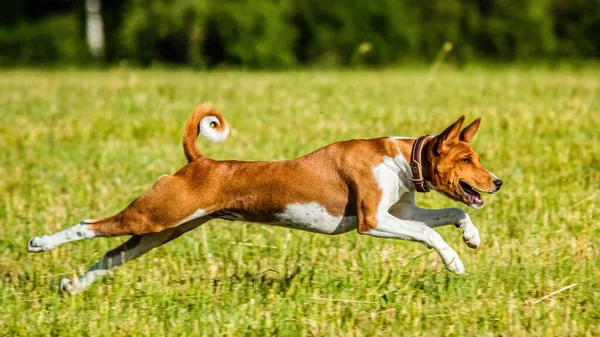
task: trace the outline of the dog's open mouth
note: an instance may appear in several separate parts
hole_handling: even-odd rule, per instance
[[[478,208],[482,207],[484,203],[479,192],[475,190],[475,189],[465,182],[460,180],[459,185],[461,190],[466,197],[467,200],[469,205]]]

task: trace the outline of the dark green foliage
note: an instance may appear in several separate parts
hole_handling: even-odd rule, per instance
[[[54,63],[58,62],[71,63],[77,63],[88,57],[85,42],[79,34],[79,25],[74,15],[61,15],[50,17],[34,23],[23,22],[15,25],[10,28],[0,28],[0,65]]]
[[[199,49],[200,36],[206,10],[205,6],[200,5],[193,1],[179,1],[174,3],[170,1],[152,1],[132,0],[126,11],[126,16],[121,31],[115,30],[121,48],[118,56],[132,59],[143,65],[147,65],[154,61],[180,63],[202,63],[199,53],[193,51]]]
[[[256,1],[250,6],[248,1],[231,1],[213,4],[210,9],[206,24],[205,37],[203,44],[203,53],[207,56],[210,65],[225,63],[261,68],[290,66],[295,64],[294,43],[296,39],[296,30],[290,21],[290,15],[292,8],[287,0],[274,0],[270,1]],[[212,46],[218,48],[213,54]]]
[[[556,0],[551,2],[551,6],[549,6],[549,12],[554,21],[554,29],[556,37],[559,43],[558,49],[559,56],[600,57],[600,1],[581,0],[563,1]]]
[[[299,61],[306,63],[317,61],[325,63],[342,64],[353,64],[358,63],[377,64],[394,62],[409,54],[416,50],[419,33],[418,22],[415,17],[415,9],[403,2],[388,0],[377,1],[363,0],[353,1],[351,7],[345,0],[334,0],[325,2],[317,0],[295,0],[294,22],[300,32],[295,51]]]
[[[302,64],[345,65],[368,65],[391,64],[411,59],[435,60],[445,42],[451,42],[453,47],[450,59],[461,63],[479,59],[507,61],[570,58],[600,58],[600,2],[587,0],[463,0],[382,0],[378,1],[366,0],[265,0],[261,1],[239,0],[222,1],[214,0],[193,1],[153,0],[101,0],[106,39],[106,52],[102,62],[111,63],[127,60],[145,67],[155,62],[191,65],[202,68],[228,65],[251,68],[284,68]],[[0,64],[51,62],[67,63],[86,58],[85,31],[85,9],[80,1],[63,1],[59,7],[28,1],[2,3],[0,9],[3,13],[12,12],[16,15],[0,15]]]

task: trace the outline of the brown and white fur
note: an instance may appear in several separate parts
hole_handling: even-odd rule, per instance
[[[194,144],[199,133],[214,142],[224,141],[229,131],[228,124],[220,113],[209,105],[200,105],[189,118],[184,129],[183,145],[188,164],[174,174],[160,177],[155,184],[116,215],[101,219],[83,220],[78,224],[52,235],[31,238],[26,249],[30,252],[48,251],[68,242],[91,238],[131,235],[129,241],[109,252],[79,278],[61,280],[61,288],[72,293],[82,291],[110,270],[182,235],[215,218],[263,223],[331,235],[345,233],[356,229],[358,233],[377,237],[416,241],[436,250],[449,270],[457,274],[465,273],[464,266],[457,254],[433,228],[450,224],[461,228],[465,243],[473,249],[480,245],[480,235],[467,213],[457,208],[437,209],[423,209],[415,205],[415,188],[411,180],[410,153],[415,139],[394,137],[342,141],[324,147],[302,157],[284,161],[216,161],[203,156]],[[480,164],[478,156],[469,144],[480,124],[479,118],[461,130],[464,116],[430,140],[423,149],[423,175],[429,187],[450,198],[476,208],[484,205],[477,191],[491,193],[498,191],[502,182]]]

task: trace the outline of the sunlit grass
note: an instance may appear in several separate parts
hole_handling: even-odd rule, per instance
[[[600,335],[600,207],[600,68],[588,67],[578,70],[495,69],[476,68],[457,71],[441,68],[428,82],[429,69],[328,72],[259,73],[230,72],[218,73],[113,70],[108,72],[70,71],[64,72],[0,71],[0,335],[219,335],[350,336],[377,335],[467,336]],[[440,131],[460,115],[483,118],[482,126],[473,143],[485,166],[506,181],[501,193],[486,198],[487,206],[479,211],[468,210],[482,235],[482,248],[473,251],[464,245],[459,231],[451,226],[438,230],[461,257],[469,274],[457,278],[445,271],[438,256],[419,244],[363,237],[354,233],[332,237],[252,224],[215,221],[123,267],[79,296],[69,297],[56,292],[59,278],[81,272],[124,239],[98,239],[68,244],[46,254],[26,255],[25,245],[31,236],[51,233],[84,219],[113,215],[163,174],[173,172],[186,163],[181,146],[182,125],[197,103],[211,101],[222,110],[233,129],[226,144],[213,145],[201,140],[197,143],[204,154],[217,159],[267,160],[295,157],[337,140],[395,135],[414,136]],[[428,207],[457,206],[437,194],[418,197],[419,204]],[[576,286],[539,303],[533,301],[575,282]]]

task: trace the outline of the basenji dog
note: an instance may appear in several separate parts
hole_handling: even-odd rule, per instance
[[[292,160],[251,162],[230,160],[218,161],[203,156],[194,144],[199,134],[214,142],[224,142],[229,132],[229,126],[222,114],[210,105],[204,104],[197,107],[184,127],[183,146],[188,163],[174,174],[160,177],[151,188],[142,194],[116,215],[100,219],[89,219],[52,235],[34,237],[28,242],[27,251],[32,252],[48,251],[68,242],[99,237],[132,236],[128,241],[108,253],[80,277],[61,279],[60,288],[71,293],[80,292],[112,269],[178,237],[212,219],[236,220],[274,225],[317,233],[333,235],[356,230],[361,234],[377,237],[416,241],[436,250],[447,269],[456,274],[464,273],[465,269],[458,255],[433,228],[451,224],[461,229],[464,242],[473,249],[480,245],[480,235],[467,213],[458,208],[424,209],[415,205],[415,193],[433,190],[474,208],[481,208],[484,203],[479,192],[494,193],[500,189],[502,181],[481,165],[479,157],[469,144],[479,127],[481,119],[476,119],[462,130],[464,115],[438,135],[415,138],[388,137],[342,141],[324,147],[304,156]]]

